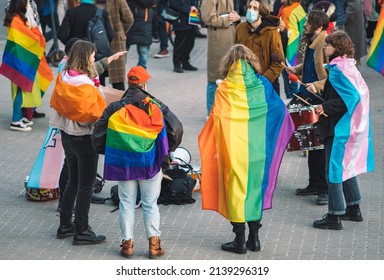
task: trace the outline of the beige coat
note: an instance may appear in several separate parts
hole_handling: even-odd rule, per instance
[[[234,25],[230,23],[228,17],[223,17],[219,15],[234,11],[234,7],[233,0],[202,0],[201,9],[201,14],[202,20],[207,27],[208,42],[207,59],[207,70],[208,82],[214,82],[218,79],[225,78],[220,75],[219,67],[220,68],[220,60],[226,55],[229,50],[234,44],[236,31]]]
[[[111,23],[114,33],[114,37],[111,43],[111,47],[113,53],[126,50],[126,35],[129,30],[133,24],[134,18],[132,13],[126,1],[127,0],[107,0],[106,3],[105,8],[109,15]],[[117,60],[110,63],[109,68],[109,83],[118,83],[126,81],[126,54]]]

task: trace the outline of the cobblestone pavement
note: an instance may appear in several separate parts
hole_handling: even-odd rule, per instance
[[[201,210],[201,192],[193,193],[197,203],[179,206],[175,205],[160,206],[161,217],[162,243],[167,253],[160,259],[167,260],[384,260],[383,224],[384,220],[383,135],[383,95],[384,78],[363,63],[361,70],[365,79],[371,90],[371,111],[376,165],[375,172],[359,176],[363,201],[361,207],[364,219],[361,223],[343,222],[344,230],[339,231],[321,230],[312,227],[312,222],[322,217],[327,211],[327,207],[315,205],[315,196],[300,197],[295,195],[295,188],[306,186],[308,181],[307,159],[299,152],[286,153],[282,162],[273,202],[273,209],[264,212],[260,234],[262,250],[241,255],[224,252],[220,249],[220,243],[234,239],[229,222],[215,212]],[[55,235],[59,220],[56,210],[57,201],[43,202],[25,201],[23,186],[25,177],[28,176],[47,131],[48,117],[34,120],[33,130],[28,133],[13,132],[9,128],[11,113],[10,82],[0,75],[0,260],[120,260],[118,212],[111,212],[114,208],[110,200],[101,205],[91,204],[90,223],[96,233],[107,235],[107,243],[91,246],[72,246],[71,239],[57,240]],[[190,150],[193,165],[200,166],[200,160],[197,143],[197,137],[205,122],[206,50],[207,39],[196,39],[196,44],[191,57],[192,64],[198,67],[200,71],[181,74],[172,72],[172,57],[154,60],[153,56],[158,50],[158,44],[151,45],[151,56],[148,62],[148,70],[152,76],[149,85],[149,91],[167,104],[179,117],[184,125],[184,136],[182,146]],[[138,209],[136,213],[135,248],[134,260],[143,260],[147,258],[148,246],[143,226],[142,210]],[[38,110],[49,115],[49,102],[52,85],[44,98],[43,106]],[[133,48],[129,51],[128,67],[137,64],[137,51]],[[107,182],[100,196],[108,196],[113,182]],[[4,40],[0,40],[0,50],[4,50]],[[103,157],[98,168],[102,171]]]

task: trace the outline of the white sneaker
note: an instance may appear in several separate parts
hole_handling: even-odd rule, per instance
[[[11,122],[10,129],[16,131],[31,131],[32,129],[32,128],[27,126],[21,121],[17,122]]]
[[[34,124],[33,121],[26,119],[28,118],[23,117],[20,121],[27,126],[32,126]]]

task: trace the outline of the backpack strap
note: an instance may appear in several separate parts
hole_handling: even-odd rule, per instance
[[[94,15],[100,18],[104,21],[103,18],[103,10],[101,8],[97,8],[96,15]]]

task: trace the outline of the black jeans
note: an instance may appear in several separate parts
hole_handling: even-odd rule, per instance
[[[175,40],[173,54],[173,62],[174,66],[178,66],[179,67],[185,64],[189,64],[190,54],[194,46],[195,40],[195,32],[194,28],[192,28],[188,30],[183,30],[175,31]]]
[[[94,149],[92,144],[90,135],[78,136],[69,135],[62,131],[61,130],[62,142],[68,166],[69,178],[64,193],[60,217],[60,225],[68,226],[71,222],[72,212],[75,204],[75,222],[76,232],[80,233],[87,229],[88,229],[88,216],[91,202],[91,198],[96,175],[97,173],[98,155]]]
[[[309,185],[314,188],[318,190],[319,194],[328,194],[328,186],[325,173],[326,164],[325,157],[325,149],[321,149],[319,150],[313,150],[308,152],[308,157],[309,179]]]

